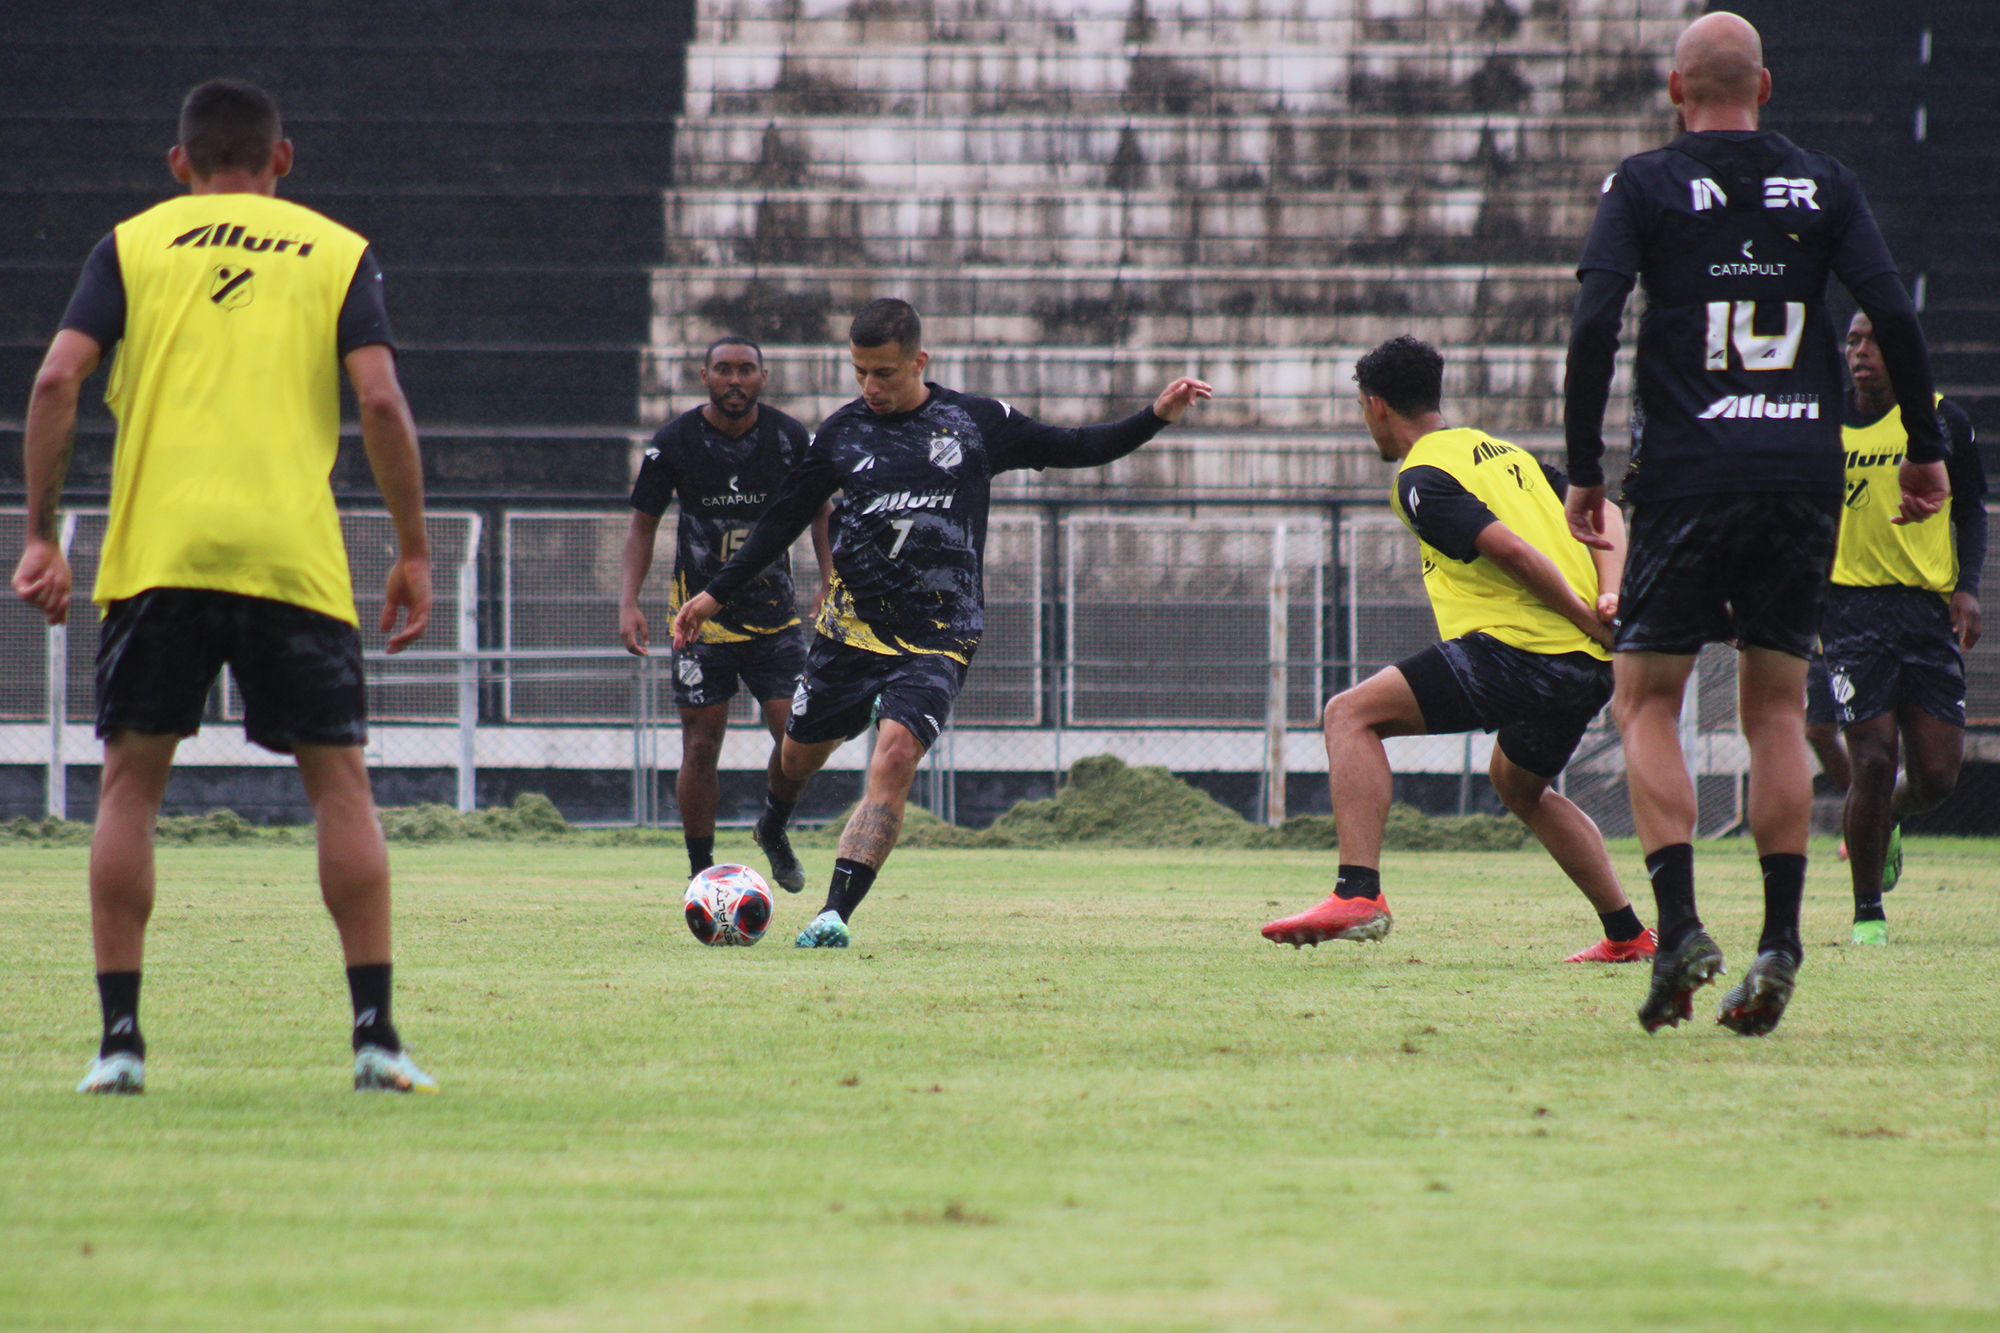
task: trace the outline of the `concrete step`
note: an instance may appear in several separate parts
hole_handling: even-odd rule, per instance
[[[1396,183],[1446,189],[1484,185],[1503,177],[1516,186],[1592,190],[1626,156],[1660,142],[1664,130],[1655,117],[1436,116],[1266,117],[1196,121],[1159,117],[1100,118],[1020,117],[910,121],[800,117],[720,117],[684,122],[675,140],[675,183],[682,188],[831,186],[899,192],[1022,191],[1077,189],[1220,191],[1360,188]]]
[[[791,46],[699,45],[690,48],[685,112],[693,119],[719,115],[882,115],[961,116],[1003,113],[1144,114],[1231,116],[1280,113],[1517,111],[1541,115],[1648,108],[1664,113],[1667,58],[1661,51],[1574,47],[1566,41],[1533,43],[1272,45],[1220,49],[1206,44],[1166,52],[1147,47],[1087,48],[1024,42],[989,46],[937,43],[843,47],[802,40]]]
[[[1439,262],[1511,259],[1556,262],[1575,256],[1597,208],[1595,189],[1558,191],[1499,187],[1490,189],[1262,192],[1219,195],[1074,191],[1023,194],[977,191],[888,196],[857,191],[674,191],[667,199],[667,261],[691,266],[856,263],[919,267],[974,265],[1325,265],[1381,255],[1385,247]]]
[[[1242,346],[1111,349],[1100,346],[962,346],[930,342],[930,377],[940,383],[1002,397],[1030,416],[1068,426],[1121,417],[1143,405],[1174,377],[1194,373],[1214,385],[1218,398],[1200,409],[1199,424],[1211,429],[1300,431],[1361,428],[1351,375],[1353,362],[1369,348],[1358,346],[1310,348]],[[1474,420],[1492,431],[1553,430],[1560,428],[1564,347],[1489,344],[1454,350],[1447,360],[1445,390],[1457,419]],[[764,346],[775,397],[803,420],[816,420],[854,397],[852,366],[839,346]],[[695,374],[702,348],[691,345],[655,345],[643,353],[641,418],[652,422],[705,400]]]
[[[874,296],[896,293],[923,311],[929,340],[952,345],[1211,345],[1370,346],[1398,333],[1413,332],[1446,349],[1477,343],[1565,343],[1576,283],[1568,263],[1561,266],[1260,268],[975,268],[661,268],[653,280],[653,343],[698,346],[731,331],[778,343],[840,345],[853,312]]]
[[[799,39],[834,44],[900,43],[930,41],[976,44],[1069,44],[1088,49],[1225,41],[1330,45],[1367,40],[1419,42],[1525,39],[1574,40],[1578,45],[1605,46],[1610,36],[1649,49],[1668,49],[1688,17],[1682,0],[1570,0],[1565,4],[1480,0],[1142,0],[875,0],[705,0],[696,18],[695,41],[767,44]]]

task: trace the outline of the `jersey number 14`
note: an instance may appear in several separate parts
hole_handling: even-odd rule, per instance
[[[1705,370],[1726,372],[1729,368],[1729,349],[1733,344],[1744,370],[1788,370],[1793,368],[1806,325],[1805,305],[1798,303],[1785,303],[1785,326],[1781,334],[1759,335],[1753,329],[1756,307],[1755,301],[1725,302],[1707,302]]]

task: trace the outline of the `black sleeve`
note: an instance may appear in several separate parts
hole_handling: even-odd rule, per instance
[[[996,473],[1023,468],[1080,468],[1100,466],[1134,452],[1169,424],[1147,408],[1121,421],[1078,428],[1060,428],[1039,423],[1009,408],[994,438],[992,471]]]
[[[656,433],[644,455],[631,495],[630,504],[633,509],[656,518],[661,517],[674,498],[678,479],[671,457],[671,444],[674,425],[670,422]]]
[[[1908,438],[1907,455],[1911,461],[1922,463],[1938,462],[1946,456],[1946,438],[1937,418],[1933,377],[1923,334],[1915,310],[1895,273],[1879,273],[1850,289],[1873,326],[1873,335],[1901,410],[1902,420]]]
[[[1634,284],[1633,275],[1598,266],[1582,272],[1566,366],[1564,415],[1568,479],[1579,487],[1604,485],[1602,428],[1614,374],[1623,309]]]
[[[1845,216],[1838,220],[1839,232],[1829,261],[1833,270],[1850,292],[1857,292],[1861,285],[1878,276],[1897,272],[1895,264],[1858,181],[1846,167],[1836,163],[1833,167],[1835,196]]]
[[[1637,189],[1622,170],[1606,179],[1601,191],[1600,203],[1576,269],[1580,279],[1595,269],[1634,279],[1640,274],[1643,257],[1643,230],[1637,206]]]
[[[1569,483],[1568,477],[1560,470],[1546,463],[1539,464],[1544,475],[1559,501],[1565,499]]]
[[[1487,527],[1498,520],[1491,510],[1446,471],[1429,465],[1403,469],[1395,481],[1402,506],[1419,538],[1446,556],[1468,564],[1478,558],[1476,539]]]
[[[781,482],[778,491],[744,539],[736,554],[711,578],[704,590],[719,603],[726,603],[774,562],[786,557],[792,544],[809,528],[822,506],[841,486],[830,452],[815,447]]]
[[[1985,501],[1989,489],[1973,426],[1966,414],[1955,403],[1945,402],[1938,411],[1950,437],[1951,450],[1947,465],[1951,489],[1950,520],[1953,526],[1959,569],[1956,590],[1978,596],[1987,549],[1988,519]]]
[[[364,249],[351,280],[338,318],[337,353],[342,358],[361,346],[380,344],[394,348],[395,342],[383,297],[383,275],[371,248]]]
[[[117,253],[115,234],[108,234],[92,249],[59,326],[64,329],[73,329],[91,337],[106,353],[122,339],[126,317],[126,295]]]

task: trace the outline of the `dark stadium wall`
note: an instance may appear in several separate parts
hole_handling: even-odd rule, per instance
[[[32,374],[89,249],[114,223],[178,190],[163,164],[182,93],[218,74],[249,78],[275,95],[299,161],[281,192],[369,235],[386,272],[402,376],[423,430],[428,480],[441,499],[469,495],[618,494],[625,486],[651,309],[650,268],[663,254],[662,193],[671,176],[673,126],[681,106],[693,0],[502,0],[476,5],[355,0],[331,7],[286,1],[253,5],[114,0],[79,7],[8,5],[0,22],[0,135],[9,159],[9,204],[0,239],[0,490],[20,487],[18,428]],[[84,391],[87,410],[71,485],[84,493],[107,484],[110,437],[98,379]],[[343,489],[368,490],[366,464],[352,438],[335,477]]]

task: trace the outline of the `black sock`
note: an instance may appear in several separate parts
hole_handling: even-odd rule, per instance
[[[699,837],[692,835],[684,835],[690,866],[690,876],[697,875],[713,865],[714,836]]]
[[[145,1043],[138,1027],[137,1011],[141,979],[140,971],[98,973],[96,978],[100,994],[103,1023],[103,1033],[99,1054],[104,1057],[121,1051],[129,1051],[144,1059]]]
[[[1334,895],[1344,899],[1364,898],[1380,899],[1380,876],[1377,868],[1341,864],[1338,868]]]
[[[390,1020],[391,963],[347,967],[346,971],[355,1018],[352,1035],[353,1048],[358,1050],[365,1045],[379,1046],[393,1053],[402,1051],[400,1040]]]
[[[768,836],[774,833],[781,833],[786,829],[795,807],[795,802],[784,801],[773,793],[767,790],[765,802],[765,811],[758,821],[759,835]]]
[[[835,911],[845,923],[869,891],[878,873],[877,869],[856,861],[844,858],[836,858],[827,898],[822,911]]]
[[[1674,950],[1690,935],[1702,927],[1696,911],[1693,872],[1693,850],[1691,844],[1681,843],[1660,848],[1645,858],[1657,908],[1657,935],[1661,950]]]
[[[1758,953],[1778,952],[1787,954],[1796,962],[1802,959],[1803,950],[1798,927],[1808,858],[1800,854],[1770,854],[1760,858],[1764,886],[1765,918],[1758,945]]]
[[[1643,934],[1644,928],[1634,908],[1629,905],[1610,913],[1599,913],[1606,937],[1614,942],[1629,942]]]

